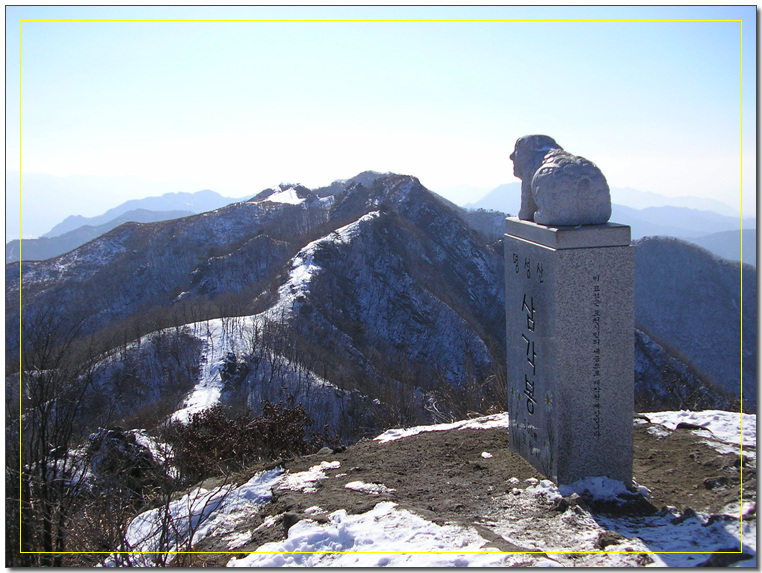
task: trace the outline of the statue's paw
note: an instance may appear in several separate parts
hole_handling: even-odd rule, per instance
[[[534,222],[543,225],[553,225],[553,217],[548,215],[547,211],[538,210],[534,215]]]
[[[518,214],[518,218],[521,220],[530,221],[536,220],[534,218],[535,213],[527,209],[521,209]]]

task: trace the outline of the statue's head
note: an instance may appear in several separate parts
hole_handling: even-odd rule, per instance
[[[531,177],[547,152],[554,149],[562,149],[551,137],[544,135],[530,135],[519,138],[516,142],[514,150],[510,157],[514,164],[514,175],[522,180],[524,175]]]

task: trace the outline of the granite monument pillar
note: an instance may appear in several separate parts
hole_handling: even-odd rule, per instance
[[[508,217],[505,238],[508,393],[511,447],[557,484],[570,484],[587,477],[605,476],[631,485],[634,401],[634,257],[630,241],[630,227],[607,222],[611,212],[608,187],[599,170],[588,161],[565,152],[548,136],[529,136],[518,140],[513,156],[515,174],[522,178],[522,211],[519,218]],[[543,209],[542,225],[533,218]]]

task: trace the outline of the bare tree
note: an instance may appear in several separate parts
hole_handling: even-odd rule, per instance
[[[6,480],[16,482],[13,491],[18,492],[17,523],[8,524],[7,542],[12,540],[19,552],[9,556],[10,565],[35,566],[61,566],[63,562],[62,552],[67,550],[68,528],[79,490],[82,486],[85,468],[73,455],[72,448],[84,431],[83,419],[88,415],[87,408],[92,389],[94,360],[91,353],[78,338],[82,323],[71,324],[59,316],[53,308],[45,307],[25,314],[21,328],[21,350],[18,403],[7,422],[10,432],[18,441],[7,451]]]

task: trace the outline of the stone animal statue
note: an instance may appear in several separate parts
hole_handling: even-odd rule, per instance
[[[519,138],[510,157],[514,164],[514,175],[522,180],[520,219],[550,226],[569,226],[602,224],[607,222],[611,215],[611,202],[608,184],[602,173],[592,162],[564,151],[551,137],[543,135],[530,135]]]

